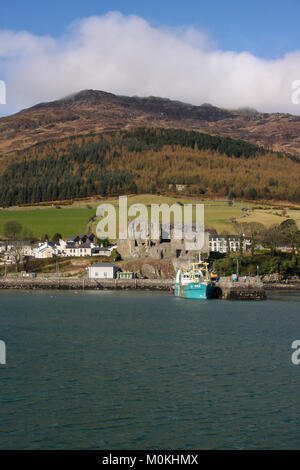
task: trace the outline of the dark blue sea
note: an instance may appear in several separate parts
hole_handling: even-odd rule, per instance
[[[0,292],[0,339],[6,342],[7,364],[0,366],[0,449],[284,449],[300,449],[300,365],[291,364],[292,342],[300,337],[300,294],[273,293],[266,302],[196,301],[177,298],[167,293],[102,291],[98,292]]]

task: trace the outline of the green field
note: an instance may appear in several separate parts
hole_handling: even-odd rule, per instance
[[[111,202],[117,209],[118,203],[118,198],[111,199],[105,200],[100,200],[78,201],[69,206],[58,209],[54,207],[35,207],[0,209],[0,236],[3,236],[3,226],[7,221],[14,220],[18,221],[25,227],[32,230],[34,235],[39,238],[45,233],[52,237],[57,231],[65,238],[78,234],[85,233],[88,229],[89,218],[95,215],[97,206],[104,202]],[[146,205],[149,211],[152,203],[160,204],[165,203],[171,205],[176,202],[183,204],[189,204],[204,203],[205,207],[205,224],[208,229],[216,229],[219,234],[225,231],[231,233],[235,233],[235,229],[234,225],[230,219],[235,218],[240,222],[246,222],[255,221],[260,222],[267,226],[277,223],[281,223],[288,216],[295,219],[300,227],[300,211],[287,210],[284,216],[280,210],[252,210],[254,205],[246,202],[236,202],[231,206],[225,201],[202,201],[194,199],[184,198],[176,198],[152,195],[128,196],[128,206],[134,203],[142,203]],[[250,215],[245,217],[245,213],[241,208],[248,208]]]
[[[66,208],[58,210],[54,208],[10,209],[0,211],[0,235],[3,236],[3,226],[7,221],[12,220],[20,222],[22,226],[32,230],[34,235],[39,239],[44,233],[51,237],[57,232],[61,234],[64,238],[69,237],[75,234],[81,234],[86,232],[89,218],[90,217],[95,214],[95,209],[91,209],[74,207],[75,208]]]

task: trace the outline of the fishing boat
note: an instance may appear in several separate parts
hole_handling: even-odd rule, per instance
[[[215,285],[211,279],[210,274],[208,270],[208,263],[201,261],[192,263],[192,269],[178,269],[176,273],[175,283],[174,288],[174,292],[175,296],[176,296],[188,299],[209,299],[214,297]]]

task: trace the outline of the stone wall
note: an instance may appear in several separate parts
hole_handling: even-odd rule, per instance
[[[72,278],[73,279],[44,279],[40,278],[34,279],[18,278],[20,279],[0,279],[0,289],[19,289],[23,290],[40,289],[51,289],[74,290],[85,290],[126,289],[160,290],[165,290],[169,291],[173,283],[173,279],[161,279],[157,280],[147,279],[114,279],[96,280]]]

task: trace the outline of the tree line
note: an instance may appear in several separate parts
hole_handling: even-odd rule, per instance
[[[265,275],[276,273],[284,275],[296,275],[300,277],[300,231],[293,219],[287,219],[280,224],[271,226],[267,228],[261,224],[254,222],[241,224],[237,227],[240,235],[240,250],[236,253],[227,252],[225,255],[217,256],[217,260],[212,253],[211,260],[220,275],[229,275],[236,272],[237,266],[236,261],[239,260],[239,271],[242,275],[247,274],[254,275],[258,274]],[[250,254],[244,253],[242,242],[245,236],[250,237],[251,241],[251,250]],[[286,252],[278,249],[283,246],[287,246],[288,251]]]

